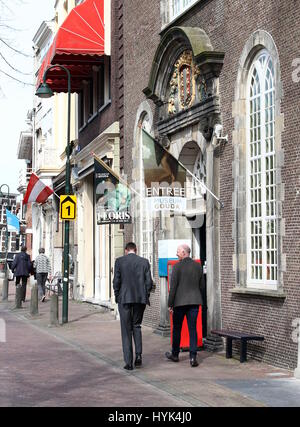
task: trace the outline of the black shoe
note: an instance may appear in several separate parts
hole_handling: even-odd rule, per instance
[[[173,361],[174,362],[179,362],[179,357],[174,355],[174,354],[170,352],[166,352],[165,354],[166,358]]]
[[[135,366],[138,367],[142,366],[142,357],[139,353],[138,355],[137,353],[135,361]]]
[[[191,358],[190,361],[191,368],[192,367],[197,367],[199,364],[196,358],[195,356],[195,358]]]
[[[133,370],[133,366],[132,365],[126,364],[124,367],[125,370]]]

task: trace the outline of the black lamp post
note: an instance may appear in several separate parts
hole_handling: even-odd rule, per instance
[[[8,299],[8,268],[7,264],[8,248],[8,229],[7,216],[6,218],[6,228],[5,247],[6,254],[5,259],[5,275],[3,283],[2,296],[2,301],[7,301]],[[0,197],[5,198],[6,198],[3,194],[2,189],[3,185],[7,187],[7,198],[8,202],[7,205],[7,209],[9,209],[9,197],[10,193],[9,186],[6,184],[2,184],[0,187]]]
[[[51,69],[55,68],[59,68],[63,70],[67,73],[68,81],[68,108],[67,131],[66,163],[65,195],[70,195],[70,156],[71,152],[70,135],[70,123],[71,101],[71,75],[69,70],[65,67],[61,65],[53,65],[46,69],[43,78],[43,82],[37,90],[36,95],[41,98],[51,98],[54,94],[52,90],[46,82],[47,74]],[[63,296],[62,319],[62,323],[68,323],[68,300],[69,278],[69,221],[65,220],[64,252],[63,257],[63,264],[64,268],[63,277]]]

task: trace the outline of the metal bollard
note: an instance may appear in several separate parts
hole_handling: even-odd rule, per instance
[[[31,292],[30,309],[30,313],[33,317],[34,316],[39,314],[38,309],[38,287],[36,284],[32,287]]]
[[[58,301],[58,295],[54,294],[51,296],[50,311],[50,325],[48,326],[58,326],[59,322],[59,318]]]
[[[21,309],[22,307],[22,289],[21,285],[17,285],[16,287],[15,302],[15,308],[17,309]]]

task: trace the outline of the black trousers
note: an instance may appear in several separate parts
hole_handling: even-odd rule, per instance
[[[22,281],[21,288],[21,299],[24,303],[26,298],[26,293],[27,283],[28,277],[26,276],[16,276],[16,285],[17,287],[20,283],[20,281]]]
[[[188,326],[190,342],[190,357],[196,357],[197,353],[197,331],[196,327],[199,310],[199,305],[189,305],[185,306],[174,307],[173,318],[173,338],[172,353],[176,356],[178,356],[180,349],[180,344],[181,332],[184,316],[186,316]]]
[[[142,354],[142,340],[141,325],[143,318],[144,313],[146,306],[145,304],[131,303],[133,304],[118,304],[120,317],[121,331],[123,352],[124,360],[126,364],[132,365],[133,361],[133,347],[132,338],[134,341],[136,354]]]

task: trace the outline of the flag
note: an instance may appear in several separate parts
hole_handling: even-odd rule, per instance
[[[142,155],[144,170],[144,180],[146,188],[147,209],[151,212],[158,211],[171,211],[182,212],[186,210],[186,169],[179,163],[177,159],[173,156],[165,149],[150,135],[142,128]]]
[[[18,218],[8,210],[6,209],[7,227],[7,231],[9,232],[20,233],[20,223]]]
[[[186,170],[179,164],[177,159],[161,146],[157,140],[156,140],[143,129],[142,130],[142,152],[145,180],[146,187],[150,187],[153,182],[160,183],[165,182],[170,185],[175,182],[180,183],[183,189],[185,185],[186,179]]]
[[[97,224],[115,224],[120,223],[122,224],[131,223],[130,207],[131,199],[131,193],[129,187],[113,170],[100,159],[94,156],[94,167],[95,173],[94,177],[95,181],[95,196],[97,219]]]
[[[33,173],[32,174],[29,181],[29,182],[25,196],[23,201],[23,205],[33,202],[41,203],[41,204],[45,203],[50,195],[53,194],[53,190],[49,187],[44,184],[38,177],[38,176]]]

